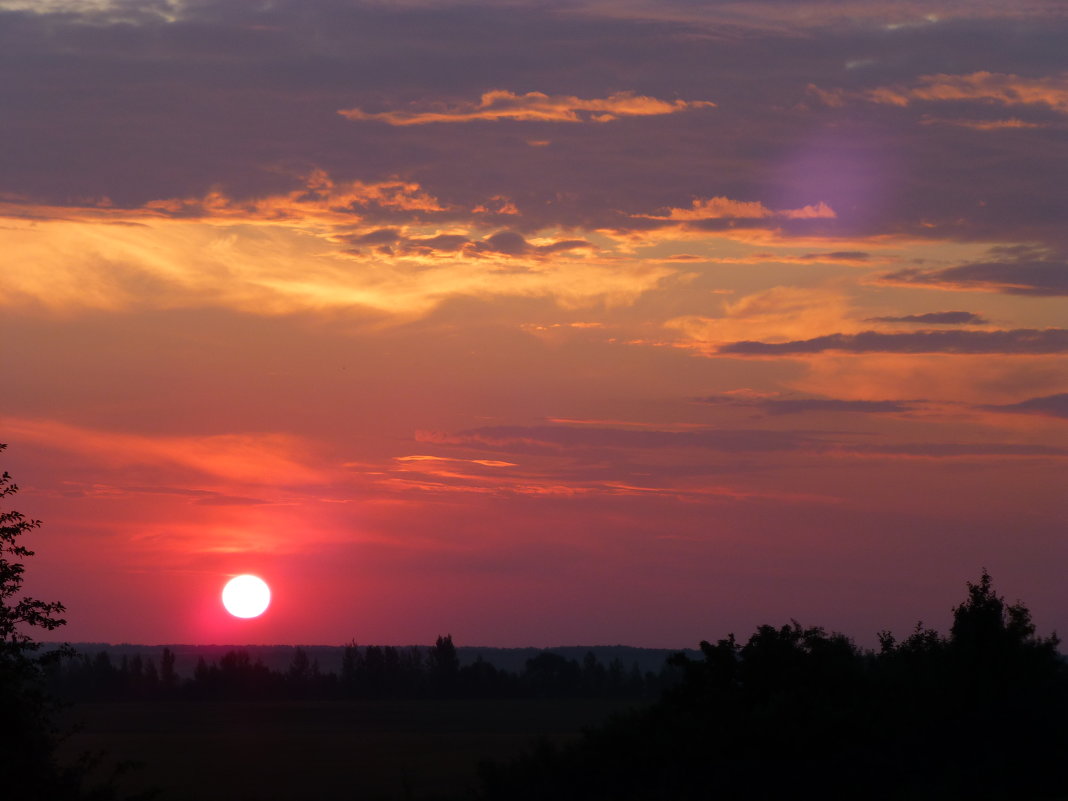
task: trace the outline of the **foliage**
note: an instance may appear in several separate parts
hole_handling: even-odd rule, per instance
[[[353,642],[343,648],[340,673],[323,671],[302,647],[294,648],[289,666],[282,671],[269,669],[261,660],[240,649],[226,652],[216,662],[200,657],[190,677],[179,676],[174,652],[164,646],[157,661],[152,652],[112,656],[106,651],[80,653],[49,671],[50,691],[70,701],[207,700],[397,699],[582,698],[652,699],[678,679],[678,669],[667,665],[658,673],[641,674],[636,664],[628,671],[617,657],[606,666],[590,651],[581,662],[547,651],[528,659],[523,670],[512,673],[481,659],[462,666],[450,635],[445,635],[431,647],[360,646]]]
[[[25,801],[108,801],[118,798],[116,778],[131,766],[123,763],[112,767],[110,776],[99,778],[104,762],[103,755],[83,754],[72,764],[61,764],[57,757],[60,734],[56,724],[57,706],[45,689],[46,679],[58,669],[60,661],[73,655],[73,651],[65,646],[44,651],[31,634],[32,629],[52,631],[67,623],[60,615],[66,610],[61,603],[42,601],[25,595],[22,591],[25,571],[24,560],[34,555],[19,539],[40,526],[40,522],[5,507],[0,509],[0,712],[0,779],[5,796]],[[0,500],[7,499],[19,490],[5,470],[0,477]],[[139,798],[150,798],[152,793],[144,793]]]
[[[1039,638],[1023,604],[1008,605],[995,592],[985,570],[978,584],[968,584],[968,598],[954,610],[954,622],[948,639],[920,626],[901,643],[884,632],[879,653],[860,651],[846,637],[793,623],[781,627],[761,626],[743,646],[731,637],[701,644],[703,659],[673,658],[684,678],[657,703],[587,733],[578,743],[565,748],[542,746],[516,762],[484,766],[483,799],[497,799],[786,799],[993,799],[1062,798],[1068,795],[1068,779],[1061,764],[1068,744],[1068,677],[1054,637]]]
[[[58,799],[73,796],[77,779],[59,767],[55,757],[57,734],[53,721],[54,710],[42,686],[42,678],[46,667],[62,655],[61,651],[39,654],[40,646],[27,631],[35,628],[51,631],[64,624],[62,603],[41,601],[24,595],[22,591],[25,569],[23,561],[34,554],[20,540],[41,523],[7,508],[6,500],[19,490],[6,471],[0,475],[0,497],[6,502],[0,512],[0,709],[4,710],[0,730],[0,773],[4,778],[5,791],[13,791],[21,799]],[[0,443],[0,452],[7,446]]]
[[[50,632],[65,623],[59,616],[64,610],[61,604],[40,601],[23,595],[24,560],[34,554],[19,540],[41,524],[6,506],[6,500],[19,490],[5,470],[0,477],[0,499],[5,500],[5,508],[0,508],[0,707],[3,711],[3,724],[0,728],[0,770],[8,788],[15,787],[23,799],[62,793],[61,773],[54,759],[56,733],[52,724],[51,708],[41,686],[42,672],[46,662],[56,656],[38,654],[39,646],[26,629],[39,628]],[[7,446],[0,443],[0,452]]]

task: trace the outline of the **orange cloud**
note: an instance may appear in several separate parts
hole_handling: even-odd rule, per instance
[[[472,213],[479,214],[519,215],[520,211],[513,201],[504,196],[498,195],[491,197],[488,203],[478,205],[472,209]]]
[[[298,190],[241,201],[215,191],[201,198],[159,200],[131,210],[99,205],[60,207],[0,202],[0,245],[11,262],[28,266],[9,275],[0,305],[27,304],[51,310],[210,307],[232,308],[261,315],[334,308],[364,308],[407,317],[425,314],[453,295],[548,297],[567,308],[628,304],[674,272],[668,267],[636,261],[624,264],[599,254],[599,246],[581,239],[561,239],[557,230],[525,235],[486,227],[468,210],[448,208],[414,182],[394,181],[375,183],[336,181],[315,170]],[[489,198],[491,214],[512,214],[515,209],[509,198]],[[444,227],[420,220],[427,213],[452,215],[461,223]],[[388,209],[394,227],[384,227],[364,218]]]
[[[807,205],[798,209],[772,210],[758,201],[740,201],[721,196],[704,199],[695,198],[690,208],[668,208],[666,215],[650,215],[636,214],[631,216],[638,218],[679,221],[689,221],[715,219],[761,219],[777,217],[787,219],[819,219],[836,218],[836,213],[832,208],[822,201],[814,205]]]
[[[995,73],[980,71],[965,75],[936,74],[921,77],[918,85],[910,88],[886,87],[871,90],[868,97],[874,102],[907,105],[914,100],[941,101],[976,100],[986,100],[1010,106],[1015,105],[1040,104],[1045,105],[1061,113],[1068,113],[1068,74],[1038,78],[1025,78],[1013,74]]]
[[[420,111],[391,111],[372,113],[356,108],[339,110],[338,114],[352,120],[368,120],[384,122],[390,125],[403,126],[436,123],[455,123],[482,120],[506,120],[565,122],[609,122],[625,116],[650,116],[670,114],[693,109],[715,107],[715,103],[704,101],[662,100],[629,92],[617,92],[605,98],[586,99],[567,95],[550,95],[540,92],[529,92],[521,95],[505,90],[491,90],[482,94],[478,103],[467,102],[449,106],[441,105]]]
[[[287,486],[325,481],[326,473],[312,466],[295,454],[307,454],[310,449],[303,440],[289,435],[273,433],[235,434],[208,436],[150,436],[86,428],[51,420],[4,418],[3,425],[4,432],[13,439],[87,457],[96,462],[114,467],[147,466],[184,469],[213,479],[268,486]]]
[[[714,348],[715,343],[744,340],[761,340],[780,341],[802,336],[812,336],[814,332],[859,331],[860,325],[854,321],[849,302],[842,293],[828,289],[809,289],[780,286],[744,296],[733,302],[724,302],[722,315],[717,317],[691,315],[670,320],[664,325],[681,333],[680,346],[702,350]]]
[[[452,457],[445,457],[430,455],[417,454],[399,457],[394,457],[394,461],[401,462],[458,462],[476,464],[488,467],[514,467],[517,463],[497,460],[477,459],[463,459]]]
[[[314,170],[306,177],[304,187],[287,193],[238,201],[216,190],[200,198],[155,200],[145,204],[145,210],[167,216],[206,218],[265,220],[309,220],[350,221],[368,207],[413,212],[441,212],[447,209],[437,199],[422,190],[418,183],[398,180],[367,183],[360,181],[334,181],[324,170]]]
[[[1015,118],[992,120],[952,119],[924,116],[921,120],[921,124],[928,125],[950,125],[984,131],[1012,129],[1032,129],[1049,127],[1040,123],[1028,122]]]

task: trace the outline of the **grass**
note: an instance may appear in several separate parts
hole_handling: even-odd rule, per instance
[[[270,702],[127,702],[82,704],[70,710],[71,721],[80,721],[83,728],[64,745],[69,758],[81,752],[105,750],[110,760],[133,760],[144,765],[123,781],[128,791],[159,787],[159,801],[330,801],[453,798],[465,798],[476,784],[476,765],[483,759],[506,759],[519,754],[540,736],[559,741],[576,736],[583,727],[597,724],[634,703],[608,699],[520,700],[417,700]]]

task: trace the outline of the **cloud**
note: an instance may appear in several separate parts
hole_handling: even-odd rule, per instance
[[[588,241],[557,229],[496,230],[469,210],[444,205],[413,181],[364,182],[335,180],[322,171],[313,171],[298,189],[239,201],[220,191],[201,198],[158,200],[133,209],[97,205],[53,207],[0,202],[0,245],[11,260],[28,266],[8,276],[0,307],[30,303],[47,309],[101,309],[223,307],[267,315],[344,308],[408,317],[427,314],[451,296],[553,296],[568,308],[605,302],[628,303],[675,272],[669,267],[628,258],[625,262]]]
[[[794,209],[772,210],[759,201],[741,201],[722,196],[707,198],[695,198],[689,208],[667,208],[665,214],[657,215],[636,214],[631,216],[638,218],[673,221],[698,221],[720,219],[739,219],[752,220],[772,218],[778,218],[794,220],[809,219],[832,219],[837,216],[834,210],[822,201],[815,204]]]
[[[816,444],[816,438],[800,432],[738,429],[729,430],[711,429],[681,431],[583,426],[492,426],[461,431],[454,434],[419,432],[418,441],[443,444],[472,445],[505,450],[634,449],[694,448],[738,452],[798,451]]]
[[[985,410],[999,412],[1039,415],[1064,419],[1068,419],[1068,393],[1060,393],[1047,396],[1034,398],[1011,404],[987,405],[979,407]]]
[[[938,270],[924,270],[917,268],[908,268],[879,276],[877,280],[881,283],[941,289],[996,292],[1006,294],[1040,296],[1068,296],[1068,261],[1049,259],[1021,259],[1010,260],[972,262]]]
[[[100,463],[116,467],[140,466],[175,467],[208,477],[247,484],[286,486],[325,481],[325,473],[307,464],[308,444],[298,437],[276,433],[257,433],[202,436],[151,436],[87,428],[51,420],[7,418],[2,422],[5,433],[20,440],[64,452],[90,457]]]
[[[864,96],[872,102],[906,107],[915,101],[936,102],[983,101],[1005,106],[1042,105],[1062,114],[1068,114],[1068,73],[1031,78],[1010,74],[979,71],[970,74],[956,75],[942,73],[920,76],[917,83],[910,87],[895,86],[879,87],[865,92]]]
[[[1062,457],[1068,455],[1068,448],[1041,444],[1019,443],[905,443],[893,445],[858,445],[850,450],[858,456],[864,455],[915,458],[961,458],[966,459],[980,457],[1019,457],[1023,458],[1046,457]]]
[[[866,322],[876,322],[943,325],[983,324],[989,322],[984,318],[971,312],[963,311],[945,311],[943,312],[935,312],[897,316],[883,316],[867,318]]]
[[[768,414],[776,415],[799,414],[813,412],[877,414],[901,414],[916,410],[919,404],[912,401],[882,400],[851,400],[824,398],[774,398],[752,397],[735,394],[723,394],[697,398],[697,402],[719,406],[734,406],[758,409]]]
[[[890,33],[905,33],[959,20],[1010,19],[1028,20],[1062,12],[1056,0],[1020,0],[1010,6],[993,0],[942,0],[936,5],[916,0],[897,0],[893,3],[876,3],[869,0],[809,0],[805,2],[784,2],[780,0],[748,0],[744,2],[696,3],[691,0],[586,0],[575,5],[586,14],[632,20],[668,22],[704,30],[717,40],[753,36],[754,32],[777,34],[788,40],[797,37],[799,31],[841,28],[856,32],[868,30]],[[869,60],[855,60],[853,64],[864,63]]]
[[[395,180],[367,182],[357,180],[341,181],[333,179],[325,170],[314,169],[303,178],[303,187],[286,193],[274,194],[240,200],[230,197],[220,190],[213,190],[202,197],[161,199],[147,202],[143,208],[147,212],[169,217],[280,221],[291,220],[303,222],[320,221],[353,221],[373,210],[407,213],[411,216],[419,213],[447,211],[438,199],[423,190],[418,182]]]
[[[736,300],[724,302],[722,314],[717,317],[692,315],[668,320],[666,327],[679,331],[684,339],[681,345],[706,349],[716,344],[740,340],[757,340],[791,338],[800,338],[818,332],[847,332],[856,323],[847,297],[837,290],[778,286],[767,290],[746,295]]]
[[[419,441],[448,445],[475,446],[491,450],[571,456],[590,452],[632,450],[642,451],[687,449],[713,451],[729,454],[817,454],[845,458],[899,458],[964,459],[1013,457],[1030,458],[1060,457],[1068,455],[1068,448],[1053,445],[1010,442],[914,442],[892,443],[854,442],[830,436],[830,432],[744,429],[710,429],[682,431],[556,426],[495,426],[467,430],[451,434],[420,432]]]
[[[993,131],[1018,129],[1037,129],[1049,126],[1042,123],[1021,120],[1017,118],[979,120],[975,119],[934,117],[926,115],[919,121],[925,125],[948,125],[982,131]]]
[[[867,262],[870,258],[870,253],[863,251],[832,251],[834,252],[811,253],[807,253],[797,258],[801,261],[835,262],[856,263],[862,263]]]
[[[749,341],[732,342],[719,347],[718,353],[728,355],[772,356],[810,354],[831,351],[854,353],[943,353],[966,354],[1044,354],[1068,352],[1068,329],[1016,329],[991,331],[925,331],[910,333],[886,333],[867,331],[854,334],[833,334],[804,340],[776,343]]]
[[[453,457],[445,457],[422,454],[406,456],[398,457],[394,457],[394,460],[400,462],[455,462],[470,463],[488,467],[515,467],[516,463],[498,460],[470,459],[461,459]]]
[[[376,246],[376,254],[391,256],[428,256],[444,254],[455,254],[464,258],[479,258],[489,256],[501,256],[517,258],[542,258],[569,251],[582,250],[591,251],[597,249],[592,243],[583,239],[554,239],[542,236],[531,242],[518,232],[507,230],[498,231],[481,239],[472,238],[471,232],[459,233],[440,233],[430,236],[406,236],[399,228],[376,229],[366,234],[340,235],[339,239],[357,245],[365,244]],[[349,251],[357,255],[361,251]]]
[[[694,109],[715,107],[715,103],[707,101],[662,100],[629,92],[617,92],[605,98],[585,99],[568,95],[550,95],[540,92],[529,92],[521,95],[505,90],[490,90],[483,93],[478,103],[468,102],[453,105],[433,104],[427,110],[405,111],[366,112],[358,108],[338,110],[338,114],[352,121],[379,121],[395,126],[406,126],[436,123],[458,123],[482,120],[489,121],[510,120],[552,122],[608,122],[627,116],[651,116],[671,114]]]

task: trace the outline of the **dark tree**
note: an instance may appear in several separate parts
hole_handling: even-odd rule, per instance
[[[700,646],[704,658],[672,657],[682,679],[655,704],[619,718],[562,748],[543,745],[515,762],[484,766],[483,800],[584,799],[703,801],[776,801],[784,799],[899,801],[1019,801],[1068,798],[1064,756],[1068,751],[1068,677],[1054,637],[1038,638],[1026,606],[1008,604],[994,592],[986,572],[958,607],[949,638],[920,626],[902,642],[883,632],[878,653],[860,651],[845,637],[793,622],[782,627],[762,626],[741,646],[733,636]]]
[[[438,636],[434,645],[427,653],[427,663],[432,692],[439,696],[449,696],[455,693],[459,671],[459,658],[451,634],[443,636]]]
[[[29,801],[36,799],[59,799],[73,796],[72,777],[59,768],[55,758],[56,732],[53,722],[54,710],[43,689],[44,672],[49,663],[59,658],[61,651],[40,654],[40,644],[28,633],[34,629],[51,631],[64,624],[62,603],[42,601],[22,595],[24,560],[34,554],[19,541],[41,523],[6,507],[6,499],[18,491],[6,470],[0,477],[0,500],[5,500],[5,507],[0,509],[0,711],[0,771],[4,796]],[[0,443],[0,452],[7,446]]]
[[[175,667],[175,663],[176,659],[174,653],[168,648],[164,648],[162,652],[160,663],[159,680],[160,685],[165,693],[173,692],[178,685],[178,678]]]

